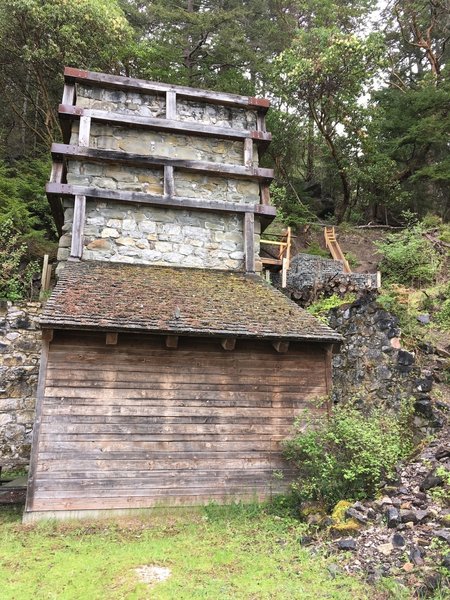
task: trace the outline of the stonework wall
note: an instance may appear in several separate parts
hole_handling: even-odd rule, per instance
[[[383,405],[397,410],[402,400],[414,398],[416,414],[416,426],[425,428],[433,424],[434,417],[430,392],[432,388],[432,372],[427,369],[421,369],[416,363],[415,354],[401,347],[401,333],[397,318],[383,309],[376,301],[376,294],[369,294],[362,297],[351,305],[330,310],[329,325],[345,337],[339,353],[333,359],[333,398],[335,402],[341,402],[352,398],[367,406],[374,405]]]
[[[104,260],[119,262],[240,270],[244,267],[243,215],[202,211],[177,210],[88,200],[85,223],[83,260]],[[92,122],[89,145],[93,148],[165,157],[240,165],[244,165],[244,146],[242,141],[223,140],[197,136],[180,135]],[[163,168],[130,167],[73,160],[68,162],[67,183],[109,190],[146,193],[160,196],[164,194]],[[258,204],[260,200],[258,182],[199,174],[174,169],[175,196],[215,202]],[[165,118],[165,96],[85,87],[77,85],[77,106],[145,117]],[[177,99],[177,119],[236,129],[256,129],[256,112],[192,102]],[[71,202],[66,202],[64,233],[60,241],[58,260],[65,261],[69,254],[73,208]],[[259,243],[260,223],[255,218],[255,257],[259,268]],[[75,145],[78,141],[78,123],[74,121],[70,142]],[[257,152],[255,148],[253,165],[257,166]]]
[[[41,303],[21,303],[15,306],[10,302],[2,302],[0,307],[0,465],[5,469],[13,469],[28,465],[30,456],[32,428],[34,420],[35,398],[38,375],[41,344],[40,332],[37,327],[37,321],[41,307]]]
[[[104,261],[206,268],[214,268],[238,270],[242,268],[244,255],[243,246],[243,215],[204,213],[200,211],[176,210],[152,207],[132,207],[123,203],[92,201],[87,201],[86,222],[84,230],[84,247],[82,259]],[[72,202],[67,201],[65,211],[64,235],[60,238],[60,246],[57,259],[62,262],[68,258],[71,239],[71,229],[73,214]],[[259,252],[259,224],[255,223],[256,237],[256,252]]]

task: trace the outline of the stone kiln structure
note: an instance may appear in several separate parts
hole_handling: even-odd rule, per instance
[[[270,139],[263,119],[269,103],[264,100],[68,69],[61,112],[65,143],[52,145],[54,165],[47,193],[60,232],[59,279],[41,317],[43,347],[37,396],[36,420],[25,518],[80,516],[167,504],[189,504],[266,496],[285,487],[290,477],[274,478],[274,471],[285,470],[279,444],[311,398],[330,392],[331,348],[340,338],[260,278],[259,235],[275,216],[267,191],[273,172],[258,166],[259,157]]]

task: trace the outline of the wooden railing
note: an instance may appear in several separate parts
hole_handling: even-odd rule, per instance
[[[325,243],[330,252],[333,259],[338,260],[342,262],[344,267],[344,272],[351,273],[351,268],[337,241],[334,227],[325,227],[324,230]]]
[[[275,246],[277,257],[261,257],[262,265],[268,270],[274,267],[276,268],[281,267],[282,287],[285,288],[287,283],[287,272],[289,268],[291,255],[291,247],[292,235],[291,228],[287,226],[286,233],[280,236],[281,240],[261,239],[260,244]]]

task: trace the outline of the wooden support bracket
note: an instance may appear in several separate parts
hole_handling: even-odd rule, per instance
[[[106,337],[105,342],[106,345],[117,345],[118,341],[118,333],[116,332],[108,332],[110,333],[106,333]]]
[[[54,330],[52,329],[43,329],[42,332],[42,340],[49,343],[53,340],[54,332]]]
[[[236,342],[236,338],[226,338],[222,340],[221,341],[221,345],[223,349],[227,351],[231,351],[235,349]]]
[[[278,340],[271,343],[274,348],[278,353],[285,353],[288,351],[289,347],[289,341],[284,341]]]
[[[177,349],[178,347],[179,337],[175,335],[167,335],[165,339],[165,342],[166,348],[173,349]]]

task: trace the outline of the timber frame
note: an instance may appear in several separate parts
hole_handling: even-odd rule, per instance
[[[82,247],[82,233],[86,200],[90,198],[179,209],[243,213],[244,218],[246,267],[247,272],[255,272],[255,261],[253,256],[254,214],[259,215],[263,229],[275,218],[275,208],[269,205],[270,200],[269,187],[274,175],[273,170],[254,166],[254,151],[261,156],[271,139],[271,134],[266,131],[265,118],[270,102],[264,99],[209,91],[87,71],[65,67],[65,85],[59,112],[64,144],[52,144],[53,165],[50,181],[45,188],[59,234],[64,221],[62,198],[73,199],[75,210],[72,233],[71,259],[81,259]],[[243,141],[243,166],[204,161],[172,159],[165,157],[130,154],[123,152],[89,148],[91,123],[96,122],[176,133]],[[144,167],[160,167],[164,173],[164,189],[162,195],[158,195],[135,192],[103,190],[97,188],[67,184],[67,163],[69,159]],[[235,204],[217,201],[206,201],[175,196],[174,169],[219,177],[242,179],[259,182],[260,204]],[[166,117],[149,118],[106,111],[76,107],[76,83],[93,86],[150,94],[166,95]],[[179,99],[257,110],[257,130],[241,130],[177,120],[177,101]],[[78,145],[69,144],[72,124],[75,120],[79,121]]]

